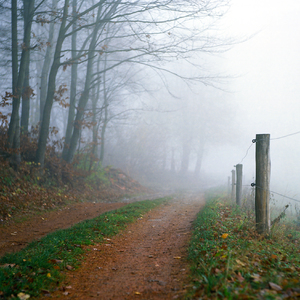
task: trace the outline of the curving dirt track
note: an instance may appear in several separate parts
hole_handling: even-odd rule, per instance
[[[15,223],[5,227],[0,227],[0,256],[1,256],[8,252],[15,252],[20,250],[26,246],[30,242],[40,238],[55,230],[67,228],[74,224],[83,220],[95,217],[102,213],[125,206],[127,203],[78,203],[63,208],[59,210],[44,213],[39,216],[32,217],[30,220],[20,223]]]
[[[188,275],[187,254],[186,250],[190,235],[192,223],[204,203],[203,196],[190,195],[175,198],[170,202],[151,211],[145,215],[135,223],[128,226],[126,230],[111,239],[107,239],[105,243],[90,246],[90,251],[86,251],[86,257],[79,269],[74,271],[67,271],[66,280],[61,288],[53,293],[46,295],[43,299],[55,299],[59,298],[68,299],[90,299],[94,298],[105,299],[180,299],[185,292]]]

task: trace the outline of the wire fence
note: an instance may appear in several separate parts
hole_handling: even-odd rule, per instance
[[[271,193],[282,197],[293,201],[298,202],[300,203],[300,200],[298,199],[293,198],[285,195],[284,194],[273,191],[270,190],[269,192]],[[262,141],[262,140],[253,139],[251,144],[247,149],[245,154],[243,158],[241,159],[240,164],[243,162],[248,155],[251,148],[252,148],[253,144],[257,142]],[[300,134],[300,131],[296,131],[298,132],[291,133],[286,135],[273,138],[270,138],[270,140],[277,140],[287,138],[296,135]],[[255,183],[250,184],[252,185],[244,185],[242,186],[253,187],[251,188],[255,187],[260,189],[264,189],[260,187],[255,185]]]

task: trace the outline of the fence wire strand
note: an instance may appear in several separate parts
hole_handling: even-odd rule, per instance
[[[249,151],[253,144],[252,142],[251,144],[248,148],[245,155],[242,159],[240,163],[239,163],[240,165],[247,156]]]
[[[273,191],[270,190],[269,192],[273,194],[275,194],[294,201],[297,202],[299,202],[300,204],[300,200],[287,196],[284,195],[277,192]],[[267,190],[265,189],[264,189],[261,187],[255,185],[255,186],[252,187],[256,187],[263,190]]]
[[[297,132],[285,135],[286,136],[283,136],[275,138],[271,138],[270,140],[274,140],[281,139],[291,136],[295,135],[300,134],[300,131],[297,131]]]

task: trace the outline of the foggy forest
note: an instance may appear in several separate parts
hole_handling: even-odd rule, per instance
[[[281,280],[273,279],[263,287],[265,274],[248,268],[248,261],[241,259],[229,244],[229,238],[253,221],[248,240],[255,240],[258,233],[273,237],[274,226],[282,223],[287,213],[292,223],[286,223],[285,228],[296,228],[297,234],[278,232],[297,244],[300,224],[300,198],[298,161],[300,142],[299,112],[300,40],[298,36],[300,4],[295,0],[289,0],[283,5],[280,1],[196,0],[0,0],[0,224],[4,230],[0,240],[0,254],[18,251],[23,247],[10,249],[6,243],[5,230],[10,237],[17,235],[16,221],[23,213],[31,225],[39,212],[67,209],[85,212],[89,217],[58,217],[66,222],[59,227],[49,226],[49,232],[70,226],[81,220],[98,216],[93,205],[102,213],[150,198],[152,205],[165,205],[171,201],[178,213],[174,218],[167,212],[168,219],[164,224],[174,223],[185,214],[200,228],[211,221],[204,216],[212,193],[218,199],[238,206],[230,209],[222,202],[215,204],[220,213],[216,225],[225,224],[229,210],[244,209],[247,213],[237,216],[236,221],[242,220],[236,231],[230,231],[230,225],[221,232],[212,231],[211,236],[218,237],[220,244],[216,247],[230,252],[225,255],[202,248],[191,248],[191,253],[209,253],[221,260],[201,279],[195,279],[196,285],[191,295],[181,299],[236,299],[232,288],[224,287],[226,281],[246,286],[247,279],[252,284],[251,289],[269,290],[280,295],[296,295],[297,291]],[[21,299],[29,299],[30,292],[25,284],[10,293]],[[270,265],[274,261],[283,262],[286,256],[277,246],[278,254],[272,247]],[[11,288],[0,284],[0,299],[9,295]],[[38,288],[32,295],[51,294],[46,285]],[[230,266],[230,255],[237,255],[238,264],[243,270]],[[48,260],[57,267],[65,258],[51,256]],[[192,230],[182,219],[174,233],[181,228]],[[165,279],[153,281],[162,288],[169,285]],[[15,263],[5,259],[0,262],[0,282],[2,266]],[[153,211],[150,206],[134,218],[141,220],[148,210]],[[144,294],[147,299],[153,299],[147,293],[136,290],[134,295]],[[179,260],[186,254],[172,253],[172,257]],[[284,267],[298,273],[296,264]],[[163,220],[164,215],[149,217],[150,220]],[[78,267],[70,263],[64,266],[70,271]],[[171,291],[189,290],[188,284]],[[121,296],[117,291],[113,299],[132,299]],[[110,234],[101,234],[110,246]],[[265,152],[267,158],[262,162],[259,151]],[[189,240],[183,240],[174,248],[178,249]],[[154,234],[140,229],[143,236]],[[258,296],[251,290],[249,300]],[[50,281],[52,271],[44,271]],[[260,141],[267,135],[267,146]],[[101,294],[97,295],[102,299],[111,299]],[[174,299],[169,295],[158,299]],[[213,282],[222,273],[224,278]],[[66,297],[71,292],[64,287]],[[105,216],[103,223],[112,218]],[[157,257],[149,252],[148,258]]]

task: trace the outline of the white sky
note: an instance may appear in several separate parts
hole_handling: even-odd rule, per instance
[[[240,162],[256,133],[270,133],[273,138],[300,131],[300,0],[294,0],[279,1],[275,0],[232,0],[231,8],[226,17],[223,29],[231,36],[244,37],[257,33],[254,37],[243,43],[237,45],[231,50],[225,54],[222,69],[230,74],[240,76],[230,81],[230,86],[232,102],[236,105],[236,132],[231,132],[240,140],[239,147],[223,147],[210,152],[210,160],[205,162],[204,168],[211,167],[212,161],[228,170],[228,177],[234,165]],[[271,182],[273,190],[290,196],[300,198],[300,134],[292,137],[271,141],[271,151],[272,171]],[[255,146],[254,144],[243,163],[246,175],[247,185],[254,174],[254,152]],[[220,176],[224,176],[225,183],[224,169],[220,167]],[[230,153],[226,160],[220,153]]]

